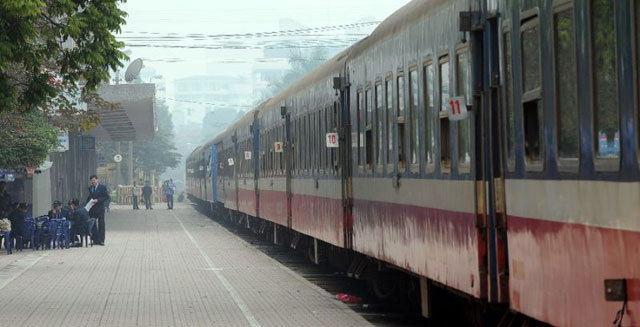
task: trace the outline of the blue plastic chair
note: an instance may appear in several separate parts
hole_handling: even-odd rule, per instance
[[[47,228],[49,218],[45,215],[46,216],[39,216],[35,218],[35,224],[34,228],[35,228],[33,236],[33,244],[32,248],[35,250],[37,249],[44,248],[45,244],[46,236],[48,230],[48,226]]]
[[[60,219],[60,224],[56,234],[57,238],[58,246],[62,248],[69,248],[70,242],[70,229],[71,225],[70,222],[65,218]]]
[[[34,245],[35,223],[35,219],[31,217],[27,217],[24,222],[22,228],[22,235],[16,237],[16,247],[15,247],[17,251],[22,251],[24,244],[24,240],[29,240],[29,246],[35,250]]]
[[[44,228],[45,232],[45,248],[50,249],[55,249],[61,232],[60,225],[60,220],[52,219],[42,225],[47,227]]]

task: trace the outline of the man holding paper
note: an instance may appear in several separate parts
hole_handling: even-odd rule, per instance
[[[89,188],[89,193],[87,207],[90,207],[89,214],[91,218],[97,218],[97,223],[94,227],[92,234],[95,240],[94,244],[100,245],[104,245],[105,237],[105,204],[110,198],[106,186],[100,184],[96,175],[90,176],[91,185]]]

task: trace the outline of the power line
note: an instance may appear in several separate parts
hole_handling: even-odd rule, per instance
[[[301,33],[307,33],[319,31],[326,31],[350,29],[376,25],[380,23],[380,21],[372,21],[370,22],[354,23],[350,24],[334,25],[300,29],[272,31],[248,33],[230,34],[211,34],[191,33],[187,34],[169,33],[150,32],[144,31],[124,31],[123,34],[128,34],[159,35],[168,38],[181,38],[218,39],[241,38],[252,38],[271,37],[305,35]],[[126,38],[129,36],[122,36],[122,38]]]
[[[252,107],[252,105],[229,104],[215,103],[205,102],[186,100],[181,100],[173,98],[165,97],[158,97],[158,98],[171,101],[177,102],[188,103],[206,105],[220,107],[232,107],[245,108]]]

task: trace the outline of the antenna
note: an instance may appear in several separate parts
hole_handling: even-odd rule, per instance
[[[143,66],[143,61],[139,58],[131,62],[126,70],[125,75],[125,81],[130,82],[137,78]]]

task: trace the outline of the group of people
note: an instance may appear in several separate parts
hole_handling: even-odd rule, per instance
[[[152,210],[152,204],[151,200],[152,190],[151,186],[149,185],[149,181],[145,181],[145,185],[142,189],[142,195],[144,200],[145,206],[147,210]],[[136,182],[134,180],[133,184],[132,193],[132,200],[133,208],[134,210],[138,210],[140,209],[138,203],[138,187]]]
[[[77,237],[88,233],[88,220],[95,217],[96,222],[91,233],[94,244],[99,245],[104,245],[105,237],[105,212],[110,200],[109,192],[106,186],[99,183],[99,179],[95,174],[90,177],[91,186],[88,188],[89,193],[84,206],[79,199],[73,199],[69,201],[67,207],[62,207],[61,201],[54,201],[53,207],[48,213],[49,219],[58,219],[65,218],[71,222],[71,228],[70,232],[73,242],[79,244]]]
[[[95,174],[90,177],[91,186],[89,188],[89,194],[84,205],[81,205],[79,198],[70,200],[67,207],[63,207],[61,201],[54,201],[52,208],[48,213],[49,219],[58,219],[65,218],[71,222],[71,228],[70,232],[75,242],[78,235],[84,235],[88,233],[87,226],[90,218],[95,218],[96,222],[91,233],[94,244],[100,245],[104,245],[105,239],[105,209],[110,200],[110,197],[106,186],[99,183],[98,177]],[[22,203],[16,204],[11,201],[11,197],[7,190],[6,182],[0,180],[0,217],[8,217],[11,223],[11,235],[14,240],[21,236],[24,236],[24,227],[27,214],[27,203]]]

